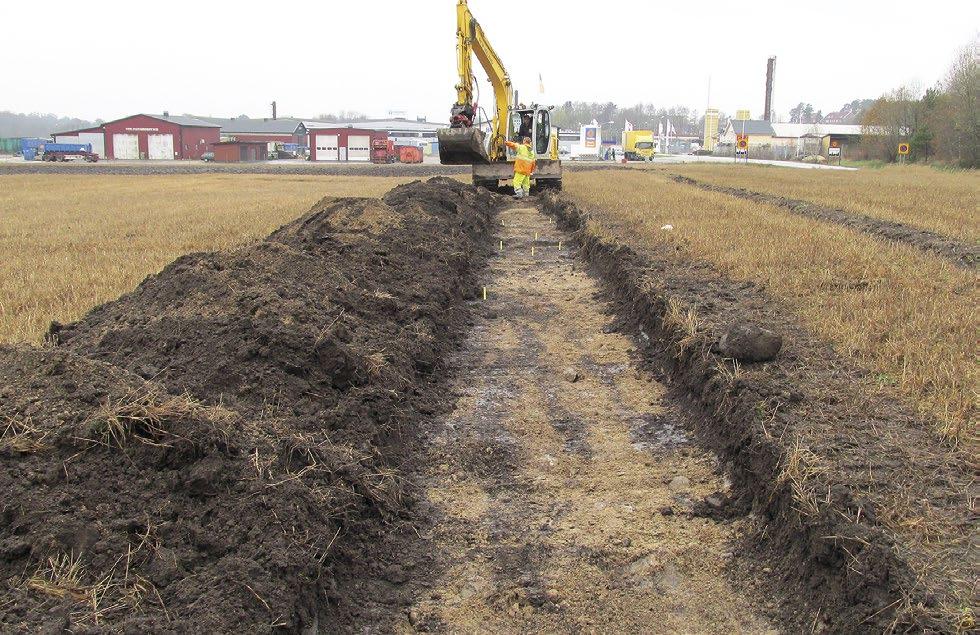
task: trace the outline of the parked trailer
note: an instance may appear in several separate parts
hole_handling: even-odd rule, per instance
[[[89,162],[97,162],[99,158],[98,154],[93,153],[91,149],[91,144],[53,143],[47,143],[43,145],[42,161],[67,161],[69,157],[73,157],[81,158]]]

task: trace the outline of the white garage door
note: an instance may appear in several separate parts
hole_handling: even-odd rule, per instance
[[[172,134],[150,134],[148,137],[148,158],[152,160],[174,160],[174,146]]]
[[[370,161],[370,136],[363,135],[352,135],[348,137],[348,150],[347,157],[349,161]]]
[[[113,155],[115,159],[124,160],[132,160],[139,159],[139,144],[137,135],[123,134],[113,134]]]
[[[331,135],[315,134],[315,143],[316,151],[315,156],[317,161],[337,161],[339,156],[338,149],[338,135]]]
[[[104,134],[100,132],[98,133],[79,133],[79,142],[91,144],[91,151],[96,154],[101,158],[105,158]]]

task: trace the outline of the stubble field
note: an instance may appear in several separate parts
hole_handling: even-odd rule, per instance
[[[763,193],[809,201],[818,204],[847,210],[885,220],[898,222],[968,241],[980,241],[980,224],[977,219],[978,203],[980,199],[980,176],[973,171],[945,171],[923,166],[893,166],[880,169],[864,169],[856,171],[824,171],[784,169],[778,167],[751,165],[694,165],[672,167],[671,172],[716,185],[742,188]]]

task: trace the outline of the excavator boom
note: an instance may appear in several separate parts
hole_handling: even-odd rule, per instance
[[[457,87],[457,101],[452,110],[451,128],[439,130],[438,137],[441,163],[446,164],[476,164],[505,160],[506,117],[510,106],[512,91],[510,78],[499,57],[490,44],[483,30],[470,11],[466,0],[459,0],[457,7],[457,60],[459,80]],[[474,100],[474,90],[475,80],[472,67],[473,55],[477,58],[488,76],[494,91],[495,109],[489,133],[489,144],[486,138],[487,134],[477,124],[479,106]]]

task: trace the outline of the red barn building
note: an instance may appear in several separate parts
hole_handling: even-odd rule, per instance
[[[220,139],[220,125],[187,116],[173,116],[166,113],[162,115],[139,114],[103,124],[106,158],[135,160],[139,159],[162,160],[187,159],[200,159],[204,153],[210,151],[210,147]]]
[[[305,126],[309,134],[310,161],[335,161],[370,162],[372,142],[378,139],[387,141],[388,137],[387,132],[368,129],[355,128],[351,126],[338,128],[336,124],[313,122],[305,122]]]

